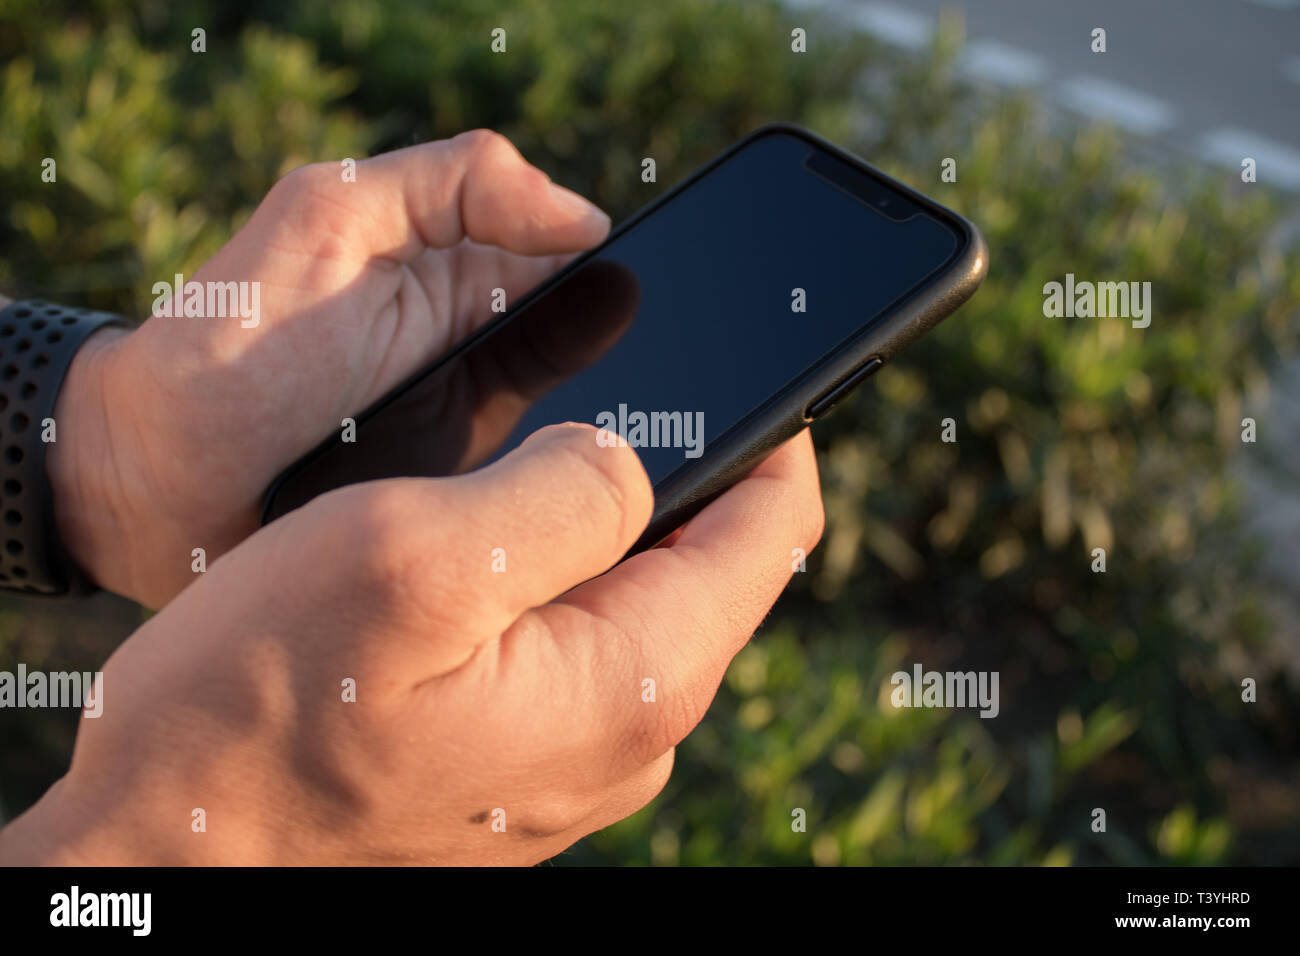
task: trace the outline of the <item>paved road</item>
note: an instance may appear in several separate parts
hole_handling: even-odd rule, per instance
[[[792,5],[824,8],[896,45],[915,48],[925,45],[942,8],[956,8],[964,14],[967,36],[966,67],[975,78],[999,85],[1035,87],[1065,110],[1101,119],[1217,165],[1239,169],[1243,155],[1257,159],[1259,179],[1300,193],[1300,0],[920,0],[793,0]],[[1106,53],[1092,53],[1092,30],[1106,29]]]

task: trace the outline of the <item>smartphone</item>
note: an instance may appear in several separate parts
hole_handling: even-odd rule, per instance
[[[613,231],[603,244],[576,259],[432,364],[356,417],[353,435],[340,430],[280,475],[267,494],[262,520],[269,522],[336,486],[389,477],[459,475],[490,464],[544,425],[575,420],[600,426],[609,440],[626,441],[640,456],[655,491],[652,521],[628,555],[654,546],[967,299],[985,277],[988,251],[977,229],[965,219],[804,129],[780,123],[753,132]]]

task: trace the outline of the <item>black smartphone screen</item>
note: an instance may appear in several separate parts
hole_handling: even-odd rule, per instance
[[[382,477],[455,475],[487,464],[545,425],[566,421],[586,422],[617,431],[637,450],[654,485],[703,454],[707,447],[951,261],[962,250],[959,230],[848,162],[795,134],[777,132],[756,137],[619,233],[550,287],[502,318],[473,342],[358,420],[355,441],[337,440],[281,481],[266,514],[272,519],[332,487]]]

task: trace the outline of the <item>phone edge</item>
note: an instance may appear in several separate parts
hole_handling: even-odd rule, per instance
[[[987,267],[987,249],[978,228],[959,214],[808,129],[793,123],[776,121],[759,126],[613,228],[600,244],[582,253],[532,289],[504,313],[479,327],[434,361],[418,369],[356,415],[357,425],[377,414],[442,365],[454,359],[547,292],[610,243],[760,137],[780,133],[796,136],[881,179],[924,209],[937,213],[966,238],[966,245],[944,271],[941,280],[927,280],[927,285],[874,321],[862,337],[874,341],[871,330],[888,326],[890,335],[881,356],[885,363],[966,301],[981,284]],[[654,545],[751,469],[757,461],[809,423],[805,422],[777,440],[766,442],[750,438],[755,421],[767,420],[773,406],[817,377],[830,371],[824,365],[846,355],[858,355],[857,341],[839,347],[792,384],[721,437],[725,458],[737,435],[746,435],[743,448],[736,450],[721,473],[730,477],[722,488],[716,480],[683,482],[675,471],[656,487],[656,507],[645,533],[629,551],[629,555]],[[261,527],[284,515],[270,516],[277,494],[287,481],[307,468],[337,441],[337,435],[328,435],[283,469],[265,490],[258,514]],[[947,282],[924,312],[913,314],[905,308],[922,293],[943,283]],[[848,370],[833,369],[838,382],[877,352],[870,352]],[[678,502],[673,508],[660,508],[660,488]],[[658,534],[656,527],[681,515],[673,527]],[[942,303],[953,300],[945,310]]]

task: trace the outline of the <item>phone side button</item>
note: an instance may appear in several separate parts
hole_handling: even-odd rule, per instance
[[[821,417],[860,384],[877,371],[883,364],[883,359],[875,355],[847,378],[810,403],[805,412],[805,419],[811,421]]]

